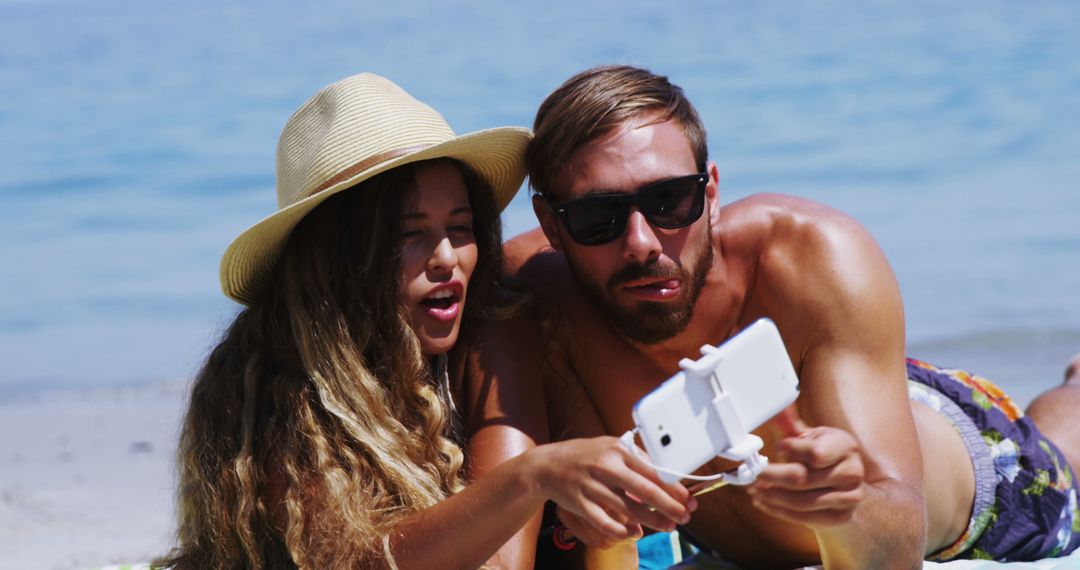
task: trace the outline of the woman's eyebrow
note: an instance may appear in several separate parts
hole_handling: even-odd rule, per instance
[[[402,214],[400,219],[406,220],[421,219],[425,219],[429,217],[428,213],[420,211],[422,212],[411,212]],[[463,206],[454,209],[450,213],[451,216],[463,214],[472,214],[472,209],[468,206]]]

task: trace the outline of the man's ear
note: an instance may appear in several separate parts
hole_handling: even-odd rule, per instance
[[[720,212],[719,187],[719,175],[717,165],[712,161],[708,161],[706,171],[710,177],[706,187],[706,198],[710,220],[712,227],[717,227],[719,222]]]
[[[546,201],[538,194],[532,195],[532,203],[534,212],[547,239],[553,249],[557,251],[563,251],[560,235],[558,229],[558,219],[549,207]]]

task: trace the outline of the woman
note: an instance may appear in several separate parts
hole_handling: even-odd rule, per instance
[[[287,122],[278,146],[278,211],[244,232],[226,251],[221,268],[223,291],[245,305],[196,378],[180,444],[178,546],[160,565],[181,568],[355,568],[359,567],[468,568],[483,564],[551,499],[615,536],[633,533],[638,519],[664,526],[686,515],[686,509],[610,438],[539,446],[490,470],[467,488],[446,355],[462,333],[494,303],[501,260],[499,214],[523,180],[521,156],[529,135],[527,130],[505,127],[456,137],[440,115],[383,78],[366,73],[336,82],[313,95]],[[590,479],[598,461],[608,465],[611,475],[601,484]],[[643,498],[667,515],[647,514],[626,493]]]

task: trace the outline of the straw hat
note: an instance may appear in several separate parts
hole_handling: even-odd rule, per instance
[[[221,261],[220,274],[223,292],[229,297],[246,305],[253,304],[267,284],[276,261],[291,231],[304,216],[329,197],[387,170],[409,163],[443,157],[456,158],[468,164],[493,187],[496,201],[501,211],[508,204],[524,180],[523,151],[531,135],[528,129],[511,127],[491,129],[457,136],[438,112],[415,99],[391,81],[376,75],[365,73],[343,79],[320,90],[289,118],[280,137],[277,154],[277,188],[278,210],[242,233],[227,249]]]

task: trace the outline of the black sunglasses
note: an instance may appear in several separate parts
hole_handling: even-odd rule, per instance
[[[697,173],[652,183],[630,193],[613,193],[590,195],[557,205],[548,204],[552,211],[561,219],[572,239],[581,245],[592,246],[606,244],[618,238],[625,230],[632,206],[637,208],[649,223],[659,228],[674,229],[690,225],[699,219],[703,212],[705,189],[709,178],[707,173]]]

